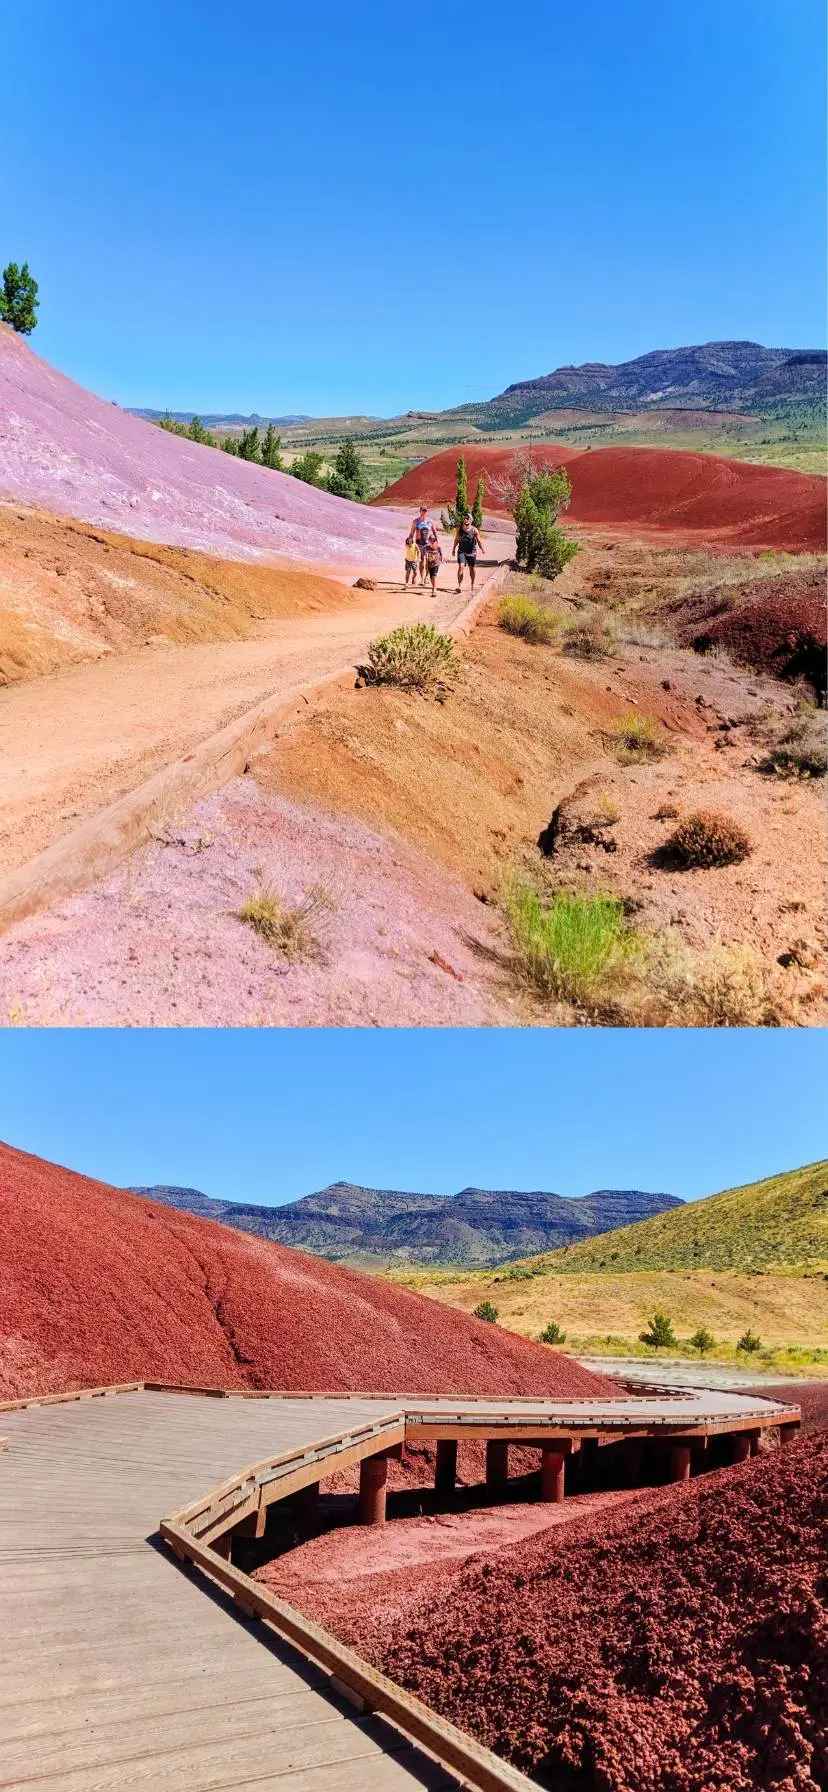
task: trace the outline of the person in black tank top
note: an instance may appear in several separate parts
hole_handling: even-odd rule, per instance
[[[483,543],[471,514],[467,514],[457,528],[455,535],[452,553],[457,556],[458,566],[458,592],[462,586],[464,565],[468,565],[471,589],[474,589],[476,569],[477,550],[483,551]]]

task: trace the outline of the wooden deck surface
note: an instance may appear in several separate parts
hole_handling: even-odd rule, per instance
[[[0,1459],[0,1788],[7,1792],[42,1786],[57,1792],[108,1792],[143,1788],[155,1792],[204,1792],[244,1786],[277,1792],[401,1792],[418,1787],[455,1789],[458,1782],[381,1719],[358,1715],[331,1692],[330,1681],[263,1624],[244,1618],[231,1599],[190,1568],[176,1564],[157,1538],[158,1522],[266,1457],[319,1446],[327,1438],[405,1411],[414,1425],[527,1424],[631,1427],[727,1427],[771,1422],[784,1408],[718,1391],[591,1402],[340,1397],[210,1398],[146,1390],[0,1413],[0,1431],[9,1442]]]
[[[240,1618],[231,1602],[163,1552],[152,1538],[161,1517],[252,1461],[372,1417],[383,1407],[368,1401],[249,1402],[139,1393],[2,1414],[9,1448],[0,1457],[0,1663],[0,1786],[6,1790],[48,1786],[54,1792],[114,1792],[114,1788],[182,1792],[249,1786],[265,1792],[396,1792],[455,1787],[454,1780],[382,1721],[360,1717],[329,1693],[326,1680],[263,1626]]]

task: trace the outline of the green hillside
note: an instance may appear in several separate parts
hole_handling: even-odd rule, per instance
[[[614,1274],[647,1270],[696,1270],[783,1271],[793,1269],[828,1269],[828,1159],[815,1164],[723,1192],[634,1224],[509,1267],[505,1277],[548,1273],[563,1274],[602,1271]]]

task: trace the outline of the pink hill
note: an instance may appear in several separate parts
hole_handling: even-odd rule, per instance
[[[0,496],[148,540],[199,549],[232,559],[287,559],[338,570],[398,568],[401,522],[392,515],[328,495],[291,478],[169,434],[97,397],[53,369],[7,327],[0,325]]]

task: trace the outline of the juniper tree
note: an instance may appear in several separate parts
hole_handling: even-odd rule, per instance
[[[368,492],[368,486],[364,463],[352,438],[344,438],[337,452],[333,470],[328,480],[328,490],[335,495],[351,499],[358,502],[365,502]]]
[[[474,501],[472,508],[472,515],[475,526],[479,531],[482,527],[483,521],[483,511],[485,490],[482,476],[478,479]]]
[[[244,460],[252,462],[260,462],[260,446],[258,426],[254,425],[252,429],[243,431],[242,435],[239,441],[237,450],[238,456]]]
[[[274,430],[272,422],[269,422],[261,450],[261,457],[262,465],[274,470],[281,470],[283,465],[281,451],[281,438]]]
[[[3,284],[0,293],[0,319],[8,324],[17,332],[24,335],[30,334],[36,326],[38,303],[38,284],[30,273],[28,263],[24,263],[21,268],[16,262],[9,262],[3,272]]]

